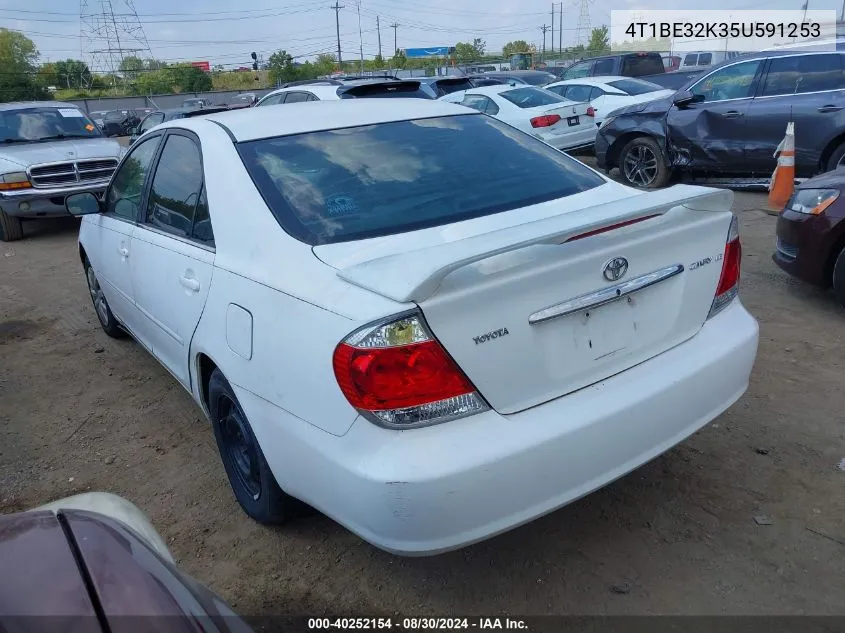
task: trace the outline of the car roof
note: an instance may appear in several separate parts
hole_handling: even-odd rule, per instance
[[[552,86],[561,85],[582,84],[594,86],[602,86],[607,84],[612,81],[632,79],[638,79],[634,78],[621,76],[599,76],[593,77],[576,78],[557,81],[548,85]]]
[[[281,93],[294,92],[310,92],[321,99],[332,98],[338,98],[337,93],[339,86],[334,84],[330,85],[310,84],[305,84],[278,89],[273,91],[261,98]]]
[[[38,107],[61,108],[72,108],[81,109],[77,104],[67,102],[51,101],[24,101],[18,102],[0,103],[0,111],[11,111],[21,109]]]
[[[475,114],[480,114],[463,106],[442,101],[410,98],[395,98],[391,99],[358,99],[306,102],[287,104],[282,108],[251,108],[208,114],[199,119],[180,119],[162,127],[182,127],[200,132],[209,120],[227,129],[236,142],[247,141],[265,138],[415,119],[431,118],[445,116]]]

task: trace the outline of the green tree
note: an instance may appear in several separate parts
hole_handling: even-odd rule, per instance
[[[53,63],[47,63],[40,66],[37,72],[37,80],[39,85],[45,88],[48,87],[60,87],[58,84],[58,76],[55,64]]]
[[[143,60],[134,56],[128,56],[123,58],[120,64],[119,69],[128,80],[133,80],[146,68]]]
[[[407,66],[408,61],[407,57],[405,53],[402,49],[397,49],[391,61],[391,66],[395,68],[403,69]]]
[[[480,38],[474,38],[472,44],[472,45],[476,52],[477,58],[478,60],[484,56],[486,48],[486,41]]]
[[[167,69],[163,70],[143,72],[137,79],[134,85],[134,89],[136,93],[146,95],[153,94],[172,93],[174,82],[171,72]]]
[[[152,58],[144,59],[143,66],[144,70],[160,70],[165,68],[169,65],[166,62]]]
[[[503,49],[503,56],[507,58],[511,55],[518,53],[535,52],[535,46],[529,44],[523,40],[517,40],[506,43]]]
[[[597,28],[593,28],[591,32],[591,36],[586,48],[591,54],[595,54],[607,52],[610,50],[608,30],[608,26],[602,26]]]
[[[317,56],[314,65],[318,75],[328,75],[335,71],[336,63],[336,59],[334,55],[324,53]]]
[[[279,50],[270,56],[268,62],[268,68],[271,81],[277,83],[292,81],[296,80],[298,76],[297,69],[294,65],[292,56],[284,50]]]
[[[203,71],[198,68],[191,65],[175,65],[158,72],[169,74],[171,78],[171,92],[175,87],[180,92],[201,92],[211,90],[213,86],[211,75]]]
[[[38,56],[38,52],[33,42],[22,34],[18,32],[0,28],[0,88],[0,102],[47,98],[49,94],[44,86],[38,81],[36,64]]]
[[[476,48],[471,43],[459,42],[455,45],[455,53],[454,53],[456,61],[460,63],[465,63],[477,60],[480,56]]]
[[[57,77],[58,86],[62,88],[73,88],[77,89],[86,88],[91,84],[91,73],[87,65],[83,62],[79,60],[68,59],[63,61],[59,61],[54,64]]]

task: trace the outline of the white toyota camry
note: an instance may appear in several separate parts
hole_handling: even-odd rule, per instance
[[[745,392],[755,357],[759,328],[737,297],[741,248],[729,192],[682,185],[647,194],[619,185],[531,136],[468,108],[438,101],[389,99],[318,102],[221,113],[164,123],[142,136],[123,159],[102,201],[87,193],[68,198],[69,211],[83,217],[78,248],[97,316],[109,336],[129,332],[188,390],[210,420],[235,497],[248,515],[261,522],[282,522],[304,501],[380,548],[402,554],[434,554],[481,540],[554,510],[612,481],[667,450],[720,414]]]

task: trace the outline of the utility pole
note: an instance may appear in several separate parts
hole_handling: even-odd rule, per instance
[[[398,50],[397,39],[397,35],[398,23],[395,22],[389,27],[394,29],[394,57]]]
[[[552,5],[551,18],[551,44],[550,49],[553,55],[555,49],[554,45],[554,41],[555,9],[555,4],[553,1]]]
[[[545,60],[546,42],[546,34],[550,27],[544,24],[540,28],[543,34],[543,41],[541,57],[541,62]]]
[[[361,25],[360,4],[361,4],[360,0],[357,0],[357,9],[358,17],[359,35],[360,57],[360,75],[364,75],[364,60],[363,51],[362,30]]]
[[[379,58],[382,59],[382,46],[380,32],[380,27],[379,16],[377,16],[377,24],[378,42]]]
[[[330,7],[335,10],[336,14],[336,21],[337,43],[337,50],[338,62],[340,70],[342,70],[342,59],[340,38],[339,29],[339,13],[340,9],[344,8],[344,5],[339,5],[338,0],[336,0],[335,4]]]
[[[562,36],[563,14],[563,3],[561,0],[560,4],[559,19],[559,53],[562,57]]]

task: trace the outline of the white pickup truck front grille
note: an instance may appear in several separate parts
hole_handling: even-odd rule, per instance
[[[108,181],[118,164],[117,159],[92,159],[31,166],[28,171],[32,185],[36,188],[52,188],[81,183],[102,182]]]

